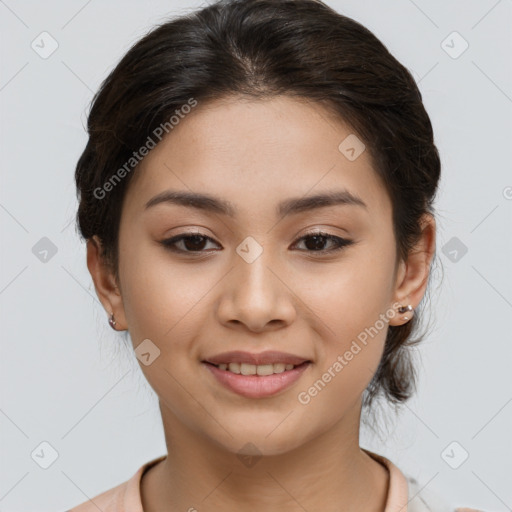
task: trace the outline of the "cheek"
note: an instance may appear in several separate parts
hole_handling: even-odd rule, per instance
[[[323,331],[317,347],[317,364],[309,381],[305,381],[297,396],[298,402],[311,414],[316,417],[323,417],[325,425],[332,425],[357,402],[373,377],[381,360],[390,319],[386,315],[386,295],[378,291],[375,280],[367,275],[355,273],[345,277],[341,277],[335,282],[331,281],[329,288],[318,294],[318,311],[322,321],[317,323]],[[325,295],[329,296],[331,300],[325,300]]]
[[[394,312],[390,308],[393,301],[392,292],[392,273],[394,258],[392,251],[378,251],[379,257],[375,257],[376,250],[359,250],[356,256],[347,259],[328,274],[315,277],[316,286],[308,286],[302,290],[307,304],[317,315],[317,325],[321,333],[320,342],[317,348],[321,385],[326,383],[333,393],[339,393],[343,400],[354,400],[355,394],[362,392],[371,379],[381,359],[390,319]]]
[[[373,255],[378,251],[372,250],[368,245],[368,250],[360,250],[329,269],[315,275],[311,280],[311,285],[307,284],[303,289],[301,294],[304,298],[307,305],[312,309],[324,323],[325,331],[333,338],[341,342],[356,336],[367,328],[371,328],[388,310],[393,301],[392,291],[393,255],[381,251],[378,259]]]
[[[203,325],[205,312],[201,299],[214,284],[216,280],[206,272],[194,271],[194,265],[172,262],[165,250],[140,244],[130,252],[125,251],[125,256],[120,258],[120,270],[123,287],[123,301],[125,313],[134,350],[144,340],[149,339],[156,347],[148,344],[150,355],[159,354],[148,365],[140,364],[141,368],[147,380],[160,398],[172,409],[187,408],[189,397],[180,384],[185,381],[184,376],[192,375],[198,363],[193,353],[198,326]]]
[[[194,316],[194,306],[205,292],[208,283],[208,279],[206,274],[194,270],[192,266],[185,263],[177,264],[172,262],[171,258],[165,250],[148,244],[141,244],[132,250],[125,251],[125,255],[120,257],[120,270],[123,287],[123,303],[131,336],[134,341],[146,338],[164,340],[180,327],[181,322],[188,322],[189,318]]]
[[[179,362],[182,366],[189,364],[192,370],[195,363],[198,339],[203,328],[212,317],[211,292],[218,286],[224,270],[220,273],[208,261],[194,262],[179,261],[162,249],[150,244],[145,247],[141,244],[128,256],[120,259],[120,268],[123,285],[123,301],[128,327],[134,348],[143,340],[150,339],[160,350],[159,362],[169,368],[173,367]]]

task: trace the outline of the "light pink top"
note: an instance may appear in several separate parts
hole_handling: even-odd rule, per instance
[[[164,455],[143,464],[130,479],[100,494],[94,498],[65,512],[101,512],[144,512],[142,506],[140,488],[141,477],[145,471],[168,456]],[[409,503],[410,488],[407,480],[401,471],[393,463],[383,456],[364,450],[369,455],[386,467],[389,473],[389,484],[386,504],[384,512],[419,512],[433,510],[425,506],[417,500]],[[475,509],[465,508],[458,508],[454,512],[482,512]],[[447,511],[453,510],[447,507]],[[414,493],[410,498],[414,498]]]

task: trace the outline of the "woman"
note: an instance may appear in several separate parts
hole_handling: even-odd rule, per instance
[[[386,458],[359,447],[360,420],[382,396],[397,405],[406,401],[414,391],[414,371],[408,349],[422,337],[414,337],[435,254],[435,222],[433,203],[441,173],[430,121],[411,75],[367,29],[316,0],[243,0],[218,2],[192,14],[161,24],[134,45],[104,82],[94,100],[88,120],[89,140],[76,168],[79,231],[87,242],[87,263],[99,297],[115,330],[128,332],[145,377],[158,395],[168,453],[143,465],[130,480],[71,510],[75,512],[102,511],[352,511],[383,512],[454,509],[413,498],[422,489]]]

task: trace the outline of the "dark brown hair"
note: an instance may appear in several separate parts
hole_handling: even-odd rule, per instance
[[[316,0],[221,0],[198,11],[167,21],[153,29],[133,46],[104,81],[94,98],[88,118],[88,143],[77,164],[75,176],[79,200],[77,219],[81,237],[88,239],[95,235],[101,239],[103,255],[118,279],[118,234],[123,198],[137,166],[130,159],[155,133],[159,126],[169,126],[169,120],[194,98],[199,104],[238,95],[256,99],[284,95],[316,102],[350,126],[367,147],[375,168],[393,203],[393,223],[398,259],[405,259],[421,235],[420,220],[425,213],[433,214],[433,202],[440,176],[440,160],[433,138],[433,130],[416,83],[408,70],[394,58],[382,43],[365,27]],[[409,347],[423,338],[412,339],[421,316],[417,311],[405,325],[389,327],[383,356],[375,376],[365,392],[364,405],[369,406],[375,397],[383,395],[392,403],[399,404],[411,396],[415,386],[415,371]]]

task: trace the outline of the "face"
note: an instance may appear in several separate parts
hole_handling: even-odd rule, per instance
[[[376,370],[383,351],[389,320],[396,312],[397,291],[410,296],[401,287],[405,266],[397,265],[390,199],[371,162],[368,150],[356,157],[339,149],[340,143],[354,132],[346,125],[328,115],[319,105],[282,97],[261,101],[234,99],[196,106],[141,163],[125,196],[119,232],[119,302],[109,301],[119,325],[128,329],[136,352],[146,353],[142,370],[160,400],[165,425],[179,424],[233,453],[252,442],[264,454],[286,453],[334,427],[360,408],[361,396]],[[272,376],[240,375],[205,362],[229,350],[247,352],[248,361],[266,351],[276,351],[298,358],[294,369],[282,371],[282,366],[260,366],[259,373],[280,372]],[[171,192],[207,195],[215,201],[197,201],[164,200],[162,194]],[[339,202],[305,201],[311,196],[338,193]],[[234,355],[227,362],[239,363],[242,357]],[[274,354],[271,359],[283,361],[286,356]],[[253,371],[250,365],[242,367],[244,373]]]

